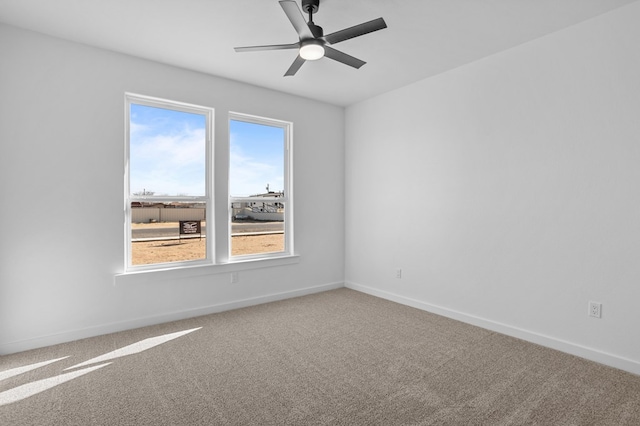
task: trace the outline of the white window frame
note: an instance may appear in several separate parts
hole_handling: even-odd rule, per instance
[[[125,93],[125,168],[124,172],[125,228],[125,272],[149,271],[180,268],[201,265],[212,265],[214,261],[215,234],[213,190],[214,186],[212,169],[214,160],[213,156],[214,112],[213,108],[164,99],[131,93]],[[131,104],[148,106],[202,115],[206,116],[205,177],[205,194],[201,196],[132,196],[130,188],[130,120]],[[131,253],[131,220],[132,216],[131,203],[136,201],[147,202],[151,200],[159,202],[182,201],[201,202],[205,203],[206,215],[206,258],[203,259],[141,265],[133,265]]]
[[[233,197],[230,192],[230,186],[228,188],[229,198],[227,202],[228,210],[227,218],[228,226],[228,254],[230,262],[237,262],[293,256],[294,252],[293,223],[293,168],[292,164],[293,158],[293,123],[281,120],[235,112],[229,112],[228,123],[229,130],[232,120],[280,128],[284,129],[284,195],[280,197]],[[241,202],[280,203],[285,204],[284,215],[284,250],[279,252],[249,254],[245,255],[231,255],[232,247],[231,243],[232,233],[232,204]],[[230,174],[226,182],[230,185]],[[231,132],[229,131],[228,137],[230,142]]]

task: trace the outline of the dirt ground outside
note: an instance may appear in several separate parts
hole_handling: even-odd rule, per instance
[[[140,265],[202,259],[206,258],[206,238],[190,238],[184,239],[145,241],[132,242],[132,265]],[[284,251],[284,233],[278,234],[231,236],[232,256],[240,255],[277,252]]]

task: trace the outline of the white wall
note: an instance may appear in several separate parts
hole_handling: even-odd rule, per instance
[[[46,221],[28,209],[18,216],[9,215],[10,209],[0,208],[0,353],[6,353],[82,337],[335,287],[343,285],[344,257],[344,112],[341,108],[64,41],[0,25],[0,191],[3,206],[50,206],[51,214]],[[226,177],[228,169],[228,110],[294,122],[294,142],[295,250],[300,256],[296,263],[266,268],[238,266],[240,283],[230,285],[230,267],[202,268],[184,274],[173,272],[113,278],[123,271],[124,245],[123,185],[124,155],[124,92],[135,93],[214,107],[216,112],[215,159],[217,233],[222,236],[218,248],[223,248],[227,231]],[[78,212],[79,222],[67,217],[70,208]]]
[[[488,58],[349,107],[346,112],[346,279],[348,286],[574,353],[640,374],[640,260],[640,57],[638,53],[640,2]],[[602,302],[602,320],[587,317],[588,301]],[[395,278],[395,268],[402,268],[402,279]]]

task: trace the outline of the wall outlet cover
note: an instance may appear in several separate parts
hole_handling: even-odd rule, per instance
[[[589,307],[588,315],[595,318],[601,318],[602,312],[602,304],[598,302],[594,302],[590,301],[588,309]]]

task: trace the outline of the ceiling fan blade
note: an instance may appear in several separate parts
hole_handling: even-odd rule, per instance
[[[237,52],[245,52],[260,51],[275,50],[294,49],[299,48],[299,43],[291,43],[293,44],[272,45],[256,46],[236,47],[233,49]]]
[[[366,62],[325,45],[324,47],[325,51],[325,57],[326,57],[358,69],[359,68],[366,63]]]
[[[299,54],[290,67],[287,71],[284,76],[292,76],[296,74],[296,73],[300,68],[306,61],[307,60],[303,59]]]
[[[383,18],[379,18],[374,20],[348,28],[324,36],[324,40],[330,44],[334,44],[356,37],[376,31],[386,28],[388,28]]]
[[[304,18],[300,9],[295,1],[289,0],[284,0],[279,2],[282,8],[297,32],[301,40],[306,39],[311,39],[315,38],[312,32],[306,22]]]

